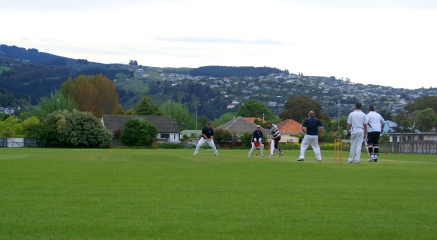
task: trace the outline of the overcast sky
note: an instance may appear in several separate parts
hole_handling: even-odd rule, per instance
[[[210,1],[206,0],[123,0],[0,0],[0,43],[27,48],[36,48],[40,51],[67,57],[105,63],[127,63],[131,60],[137,60],[140,65],[162,67],[195,67],[211,65],[242,66],[268,66],[313,76],[331,76],[347,78],[356,83],[373,84],[411,89],[437,87],[437,76],[435,71],[437,64],[437,1],[433,0],[235,0]]]

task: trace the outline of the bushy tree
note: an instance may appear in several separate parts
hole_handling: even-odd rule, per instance
[[[10,116],[5,119],[6,120],[0,121],[0,137],[8,138],[17,136],[21,134],[23,132],[21,131],[20,133],[21,127],[20,125],[19,127],[19,119],[18,119],[14,116]]]
[[[239,107],[236,114],[237,116],[248,117],[257,117],[262,118],[264,113],[264,118],[267,119],[274,119],[275,117],[273,113],[268,108],[265,104],[257,100],[250,100],[243,102],[243,104]]]
[[[130,119],[125,123],[124,128],[122,132],[120,137],[123,144],[129,146],[144,146],[151,145],[156,138],[158,131],[156,126],[152,124],[145,120],[137,119]]]
[[[72,112],[74,109],[78,110],[79,108],[72,98],[68,97],[65,97],[60,91],[56,90],[52,92],[51,93],[49,97],[43,97],[38,101],[38,105],[30,111],[30,116],[35,116],[41,120],[43,120],[47,115],[56,111],[65,110]]]
[[[190,129],[194,129],[195,127],[195,116],[191,113],[190,113],[188,108],[186,104],[179,103],[172,100],[168,100],[162,104],[160,108],[160,112],[165,115],[169,115],[170,116],[177,121],[180,130]]]
[[[118,110],[118,94],[114,83],[104,76],[100,74],[101,75],[93,75],[89,76],[81,75],[72,80],[70,77],[61,87],[61,91],[64,96],[73,98],[78,106],[80,111],[92,112],[95,116],[100,118],[104,114],[115,114]]]
[[[236,117],[235,115],[236,114],[232,112],[228,112],[222,115],[218,118],[213,121],[212,124],[214,126],[220,126],[230,121]]]
[[[310,98],[306,96],[295,96],[289,98],[284,107],[284,111],[280,114],[280,118],[283,120],[288,119],[292,119],[296,121],[301,122],[308,117],[308,113],[309,111],[313,111],[316,117],[320,115],[322,109],[322,105],[316,100]]]
[[[418,98],[406,105],[405,108],[409,113],[411,113],[418,110],[423,110],[429,108],[430,108],[435,112],[437,112],[437,96],[424,96],[419,98]]]
[[[65,111],[59,111],[49,114],[44,121],[42,125],[42,129],[40,137],[43,146],[48,147],[88,147],[92,148],[97,147],[109,147],[112,141],[113,132],[106,130],[97,118],[89,112],[82,112],[75,110],[71,112]]]
[[[217,143],[228,142],[232,141],[232,134],[227,130],[220,129],[216,129],[215,131],[214,129],[214,141]]]
[[[33,116],[31,117],[26,119],[21,123],[24,135],[24,137],[29,138],[35,138],[35,139],[39,138],[41,126],[41,122],[37,117]]]
[[[419,112],[419,113],[417,116],[417,129],[421,130],[422,131],[429,131],[433,129],[433,128],[437,126],[437,114],[431,108],[427,108]]]
[[[142,97],[135,107],[134,110],[135,114],[140,115],[161,115],[161,113],[158,108],[151,103],[150,98],[146,97]]]

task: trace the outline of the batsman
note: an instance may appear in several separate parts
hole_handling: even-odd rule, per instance
[[[252,146],[249,152],[248,157],[251,157],[255,149],[259,149],[259,153],[260,157],[264,157],[263,152],[264,148],[264,144],[262,142],[263,137],[263,133],[261,130],[261,129],[260,125],[257,125],[256,128],[257,129],[253,132],[251,142],[251,146]]]

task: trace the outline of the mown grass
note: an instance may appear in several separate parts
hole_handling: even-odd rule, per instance
[[[346,164],[347,152],[344,152],[343,163],[333,163],[333,151],[323,151],[324,162],[316,163],[312,151],[307,151],[305,162],[295,162],[299,151],[287,150],[282,158],[247,158],[247,150],[221,150],[218,157],[213,156],[212,151],[203,149],[194,157],[192,149],[155,149],[143,150],[115,149],[111,152],[107,149],[4,149],[0,150],[0,239],[242,239],[434,239],[437,233],[437,160],[435,155],[407,155],[391,154],[381,156],[379,163],[367,163],[363,156],[361,164]]]

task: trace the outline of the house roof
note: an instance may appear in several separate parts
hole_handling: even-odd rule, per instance
[[[236,134],[247,132],[252,132],[257,129],[256,128],[256,124],[253,124],[255,123],[249,121],[242,117],[238,117],[216,128],[226,130],[232,133],[238,133]],[[261,127],[261,131],[265,134],[267,133],[267,130]]]
[[[257,117],[244,117],[244,119],[248,120],[248,121],[253,123],[256,121],[254,120],[262,121],[262,119]]]
[[[169,116],[142,115],[102,115],[102,124],[109,130],[114,132],[119,129],[123,129],[124,124],[131,119],[140,119],[145,120],[150,123],[157,127],[159,133],[179,133],[179,129],[176,121],[175,121]]]
[[[292,119],[287,119],[277,124],[277,126],[282,134],[298,135],[302,133],[302,124]]]

